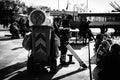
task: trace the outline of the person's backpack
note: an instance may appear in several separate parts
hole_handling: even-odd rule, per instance
[[[32,49],[32,38],[31,33],[30,35],[26,35],[23,40],[22,45],[26,50],[28,50]]]

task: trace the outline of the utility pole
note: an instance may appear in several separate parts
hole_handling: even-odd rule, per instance
[[[86,1],[87,13],[88,11],[88,0],[86,0]]]
[[[59,0],[58,1],[58,11],[59,9]]]

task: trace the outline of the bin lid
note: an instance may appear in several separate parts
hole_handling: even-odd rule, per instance
[[[30,18],[31,23],[34,25],[42,25],[45,21],[45,19],[46,17],[44,12],[40,10],[33,10],[30,14],[29,18]]]

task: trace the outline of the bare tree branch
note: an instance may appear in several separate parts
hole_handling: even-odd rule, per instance
[[[120,10],[120,7],[116,2],[115,0],[114,2],[118,7]]]
[[[120,11],[120,9],[119,8],[115,6],[116,5],[111,2],[110,4],[116,11]]]

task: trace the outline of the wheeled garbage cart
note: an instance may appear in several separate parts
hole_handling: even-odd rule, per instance
[[[27,69],[29,72],[34,71],[41,71],[47,66],[49,66],[51,71],[55,71],[56,69],[56,65],[57,65],[56,61],[56,57],[55,40],[54,41],[55,37],[54,39],[55,35],[53,29],[53,27],[48,25],[48,23],[49,25],[51,21],[48,19],[47,21],[47,18],[44,12],[40,10],[35,10],[31,12],[30,17],[30,21],[34,24],[30,27],[32,27],[32,33],[31,31],[32,41],[32,48],[31,53],[28,57],[27,65]]]
[[[56,61],[56,55],[55,44],[54,37],[54,33],[52,33],[52,27],[48,26],[34,26],[34,28],[32,30],[32,48],[31,53],[28,57],[27,66],[27,70],[30,71],[35,71],[44,70],[42,69],[46,67],[44,66],[50,66],[50,70],[53,71],[51,70],[56,70],[56,64],[57,66]]]

